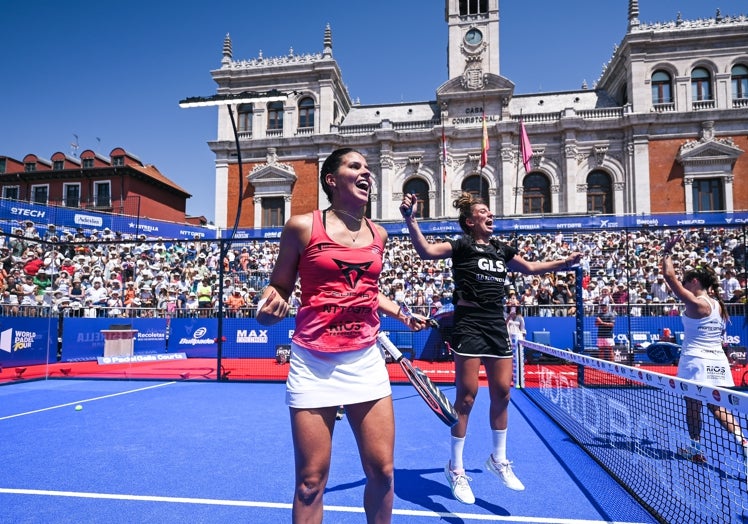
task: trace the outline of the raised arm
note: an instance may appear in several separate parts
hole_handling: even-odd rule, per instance
[[[547,272],[555,272],[569,270],[580,261],[583,253],[573,252],[565,259],[537,262],[531,262],[527,261],[518,255],[512,258],[508,263],[508,267],[511,271],[515,271],[527,274],[539,274]]]
[[[416,195],[412,194],[404,194],[402,202],[400,206],[400,211],[404,218],[409,231],[411,241],[418,255],[423,259],[442,259],[451,257],[452,253],[452,247],[450,243],[446,242],[440,242],[432,243],[428,241],[422,233],[416,220],[415,213],[417,209],[418,203]]]

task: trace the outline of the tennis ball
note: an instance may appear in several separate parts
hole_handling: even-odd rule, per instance
[[[81,411],[83,408],[83,406],[79,404],[80,405],[76,405],[75,408],[76,411]]]

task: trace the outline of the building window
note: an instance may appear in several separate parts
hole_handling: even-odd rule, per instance
[[[34,162],[28,162],[24,164],[24,171],[27,172],[32,172],[36,171],[36,163]]]
[[[80,184],[63,184],[63,205],[67,207],[80,207]]]
[[[32,202],[38,204],[46,205],[48,203],[48,199],[49,187],[46,185],[40,185],[38,186],[32,186],[31,190],[32,198]]]
[[[484,177],[477,175],[471,175],[464,180],[462,184],[462,191],[467,192],[473,195],[481,198],[487,206],[489,203],[489,192],[488,190],[489,186],[487,181]]]
[[[298,128],[314,128],[315,112],[314,107],[315,105],[313,99],[309,97],[305,97],[299,102],[298,109]]]
[[[652,102],[654,105],[663,104],[669,104],[673,102],[672,97],[672,84],[670,75],[666,72],[661,70],[655,72],[652,76],[651,80],[652,98]]]
[[[94,182],[94,203],[95,207],[102,208],[107,208],[111,207],[111,198],[110,181],[104,182]]]
[[[464,16],[482,14],[488,14],[488,0],[459,0],[459,10],[460,16]]]
[[[6,159],[4,158],[0,158],[0,174],[2,174],[6,172]]]
[[[238,118],[237,125],[237,130],[239,133],[243,133],[247,134],[251,136],[252,130],[253,108],[252,104],[243,104],[238,106],[237,111]]]
[[[748,68],[744,65],[736,65],[731,69],[732,79],[732,97],[734,100],[739,99],[744,99],[748,98]]]
[[[523,214],[547,214],[551,213],[551,206],[550,183],[545,175],[537,173],[531,173],[524,178],[523,183]]]
[[[112,158],[112,165],[116,167],[121,167],[125,165],[124,156],[117,156]]]
[[[93,168],[94,166],[94,159],[92,158],[84,158],[86,159],[82,159],[82,167],[85,169]]]
[[[703,101],[712,100],[711,83],[711,74],[704,68],[699,67],[693,70],[691,76],[692,98],[693,101]]]
[[[267,130],[274,130],[278,131],[283,129],[283,112],[284,114],[283,102],[279,101],[268,103],[268,117]]]
[[[692,183],[693,199],[693,211],[698,212],[725,211],[724,200],[724,195],[723,186],[721,180],[717,178],[704,178],[702,179],[694,179]]]
[[[593,171],[587,178],[587,213],[613,214],[613,199],[611,179],[608,174],[601,171]]]
[[[430,205],[428,191],[428,185],[425,180],[418,178],[413,178],[406,182],[403,188],[403,193],[408,194],[413,194],[417,195],[418,201],[418,207],[416,216],[422,218],[430,218]]]
[[[284,225],[285,221],[285,201],[283,197],[262,197],[262,227],[279,227]]]
[[[6,199],[15,200],[19,200],[19,186],[7,186],[3,187],[2,196]]]
[[[64,161],[62,160],[57,160],[53,161],[53,170],[58,171],[63,170],[64,168]]]

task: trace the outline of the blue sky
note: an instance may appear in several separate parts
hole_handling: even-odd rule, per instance
[[[30,152],[48,160],[58,150],[69,154],[76,134],[81,151],[89,148],[105,155],[120,146],[160,171],[194,196],[188,200],[187,213],[214,219],[214,157],[206,143],[216,137],[216,108],[180,109],[177,101],[190,96],[204,96],[216,93],[210,70],[219,68],[224,36],[231,34],[234,60],[285,55],[291,46],[297,54],[320,52],[326,24],[331,24],[334,53],[352,97],[365,104],[434,100],[436,88],[446,80],[446,54],[447,36],[443,0],[339,0],[233,1],[97,0],[1,0],[0,62],[5,73],[0,89],[1,155],[20,159]],[[500,0],[500,48],[501,74],[515,83],[515,94],[579,89],[585,80],[591,88],[626,31],[628,0]],[[673,21],[679,11],[685,20],[712,17],[719,7],[723,15],[748,14],[746,0],[638,0],[642,22]]]

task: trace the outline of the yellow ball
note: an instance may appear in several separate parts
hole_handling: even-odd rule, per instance
[[[80,405],[76,405],[75,408],[76,411],[81,411],[83,408],[83,406],[79,404]]]

